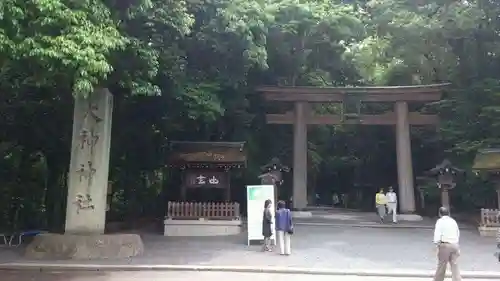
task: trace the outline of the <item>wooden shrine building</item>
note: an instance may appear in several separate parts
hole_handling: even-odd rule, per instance
[[[286,124],[293,125],[294,135],[293,155],[293,207],[300,210],[307,207],[307,125],[335,125],[342,124],[363,125],[386,125],[395,127],[399,193],[399,205],[402,213],[415,213],[414,181],[411,152],[410,125],[437,125],[439,116],[434,115],[422,114],[418,112],[409,112],[408,104],[413,102],[420,103],[439,101],[445,88],[449,84],[434,84],[432,85],[406,86],[376,87],[291,87],[269,86],[261,87],[257,89],[267,101],[293,103],[293,110],[282,114],[266,114],[267,123],[282,125]],[[310,110],[310,106],[315,103],[341,103],[342,112],[338,114],[326,114],[318,115]],[[379,115],[367,115],[362,112],[362,105],[374,102],[392,104],[394,109]]]
[[[235,169],[246,168],[246,156],[244,142],[171,142],[171,155],[168,161],[169,167],[174,167],[179,169],[182,173],[181,198],[182,201],[193,199],[188,196],[189,191],[195,192],[200,189],[210,189],[215,192],[223,191],[223,196],[215,196],[216,201],[231,201],[230,170]]]
[[[207,236],[234,235],[241,232],[240,208],[239,202],[231,202],[230,170],[246,168],[245,142],[170,142],[170,156],[168,160],[168,166],[181,171],[182,177],[180,201],[172,201],[168,202],[164,233],[165,236]]]

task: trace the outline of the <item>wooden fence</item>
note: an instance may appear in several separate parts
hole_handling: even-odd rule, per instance
[[[496,209],[481,209],[481,226],[492,227],[500,227],[500,210]]]
[[[167,219],[198,219],[202,218],[204,219],[227,220],[240,220],[240,203],[230,203],[212,202],[208,203],[194,202],[168,202]]]

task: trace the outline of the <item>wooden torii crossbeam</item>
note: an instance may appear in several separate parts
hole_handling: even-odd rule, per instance
[[[395,103],[399,101],[412,102],[425,102],[440,101],[443,89],[450,84],[432,84],[434,85],[414,86],[365,87],[330,87],[326,88],[302,87],[279,87],[265,86],[258,89],[267,101],[295,102],[300,101],[311,103],[343,103],[347,97],[355,95],[360,103],[381,102]],[[355,119],[347,120],[341,115],[323,114],[325,115],[316,115],[308,111],[306,114],[306,123],[309,125],[327,125],[350,124],[375,125],[395,125],[397,120],[395,112],[389,112],[377,115],[359,114]],[[409,125],[436,125],[439,121],[438,116],[431,114],[422,114],[418,112],[409,112],[408,117]],[[293,110],[284,114],[266,114],[267,123],[272,124],[294,124],[295,114]]]
[[[360,114],[356,119],[346,120],[340,115],[317,115],[311,114],[307,117],[306,121],[308,125],[336,125],[343,124],[352,125],[356,124],[367,125],[396,125],[396,115],[393,111],[385,114],[373,115]],[[410,125],[436,125],[439,121],[438,116],[429,114],[422,114],[415,112],[411,112],[408,117]],[[266,114],[266,119],[268,124],[294,124],[294,111],[283,114]]]

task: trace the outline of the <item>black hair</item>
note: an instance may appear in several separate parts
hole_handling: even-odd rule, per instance
[[[273,202],[269,199],[267,199],[264,203],[264,208],[268,208],[271,204]]]
[[[278,209],[281,209],[286,208],[286,204],[283,200],[279,200],[281,201],[278,201],[277,206]]]

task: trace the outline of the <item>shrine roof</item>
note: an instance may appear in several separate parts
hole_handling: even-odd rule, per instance
[[[487,171],[485,172],[491,171],[493,172],[500,171],[500,149],[483,149],[485,150],[480,150],[476,155],[472,169],[474,170]]]
[[[170,156],[167,163],[171,166],[202,167],[214,166],[221,167],[241,167],[246,165],[246,160],[245,142],[199,142],[177,141],[170,142]]]
[[[299,86],[266,86],[258,87],[257,91],[263,93],[264,97],[269,100],[290,101],[329,102],[339,102],[343,100],[345,96],[353,95],[354,96],[360,96],[360,100],[369,102],[380,101],[432,101],[439,100],[443,91],[451,84],[447,83],[442,83],[440,84],[414,85],[406,86],[381,86],[359,87],[321,87]]]
[[[452,172],[454,173],[459,172],[461,173],[465,171],[455,166],[447,159],[444,159],[441,163],[437,165],[433,168],[426,172],[427,174],[431,175],[435,175],[439,174],[443,172]]]

